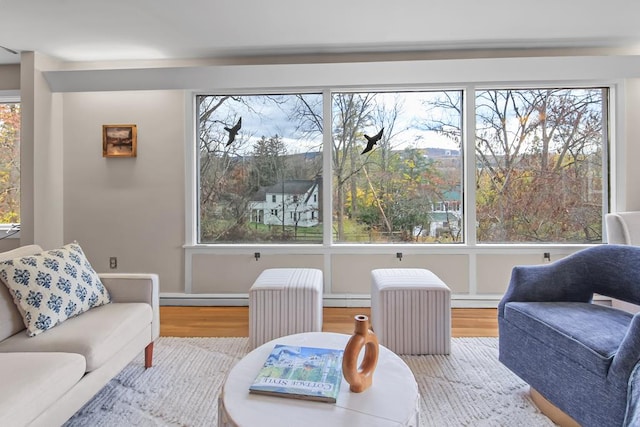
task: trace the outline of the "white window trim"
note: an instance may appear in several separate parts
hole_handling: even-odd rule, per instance
[[[277,67],[294,71],[304,67],[306,73],[267,73],[274,67],[269,65],[241,66],[246,72],[240,79],[237,73],[230,81],[232,86],[224,79],[214,80],[206,90],[185,90],[185,152],[186,196],[185,240],[184,249],[209,249],[213,252],[232,248],[259,249],[278,248],[277,252],[287,249],[288,253],[300,251],[305,244],[197,244],[197,206],[198,200],[197,151],[194,143],[196,135],[196,95],[206,92],[244,94],[321,92],[327,101],[332,91],[435,90],[463,90],[469,93],[484,89],[507,89],[555,87],[608,87],[610,96],[611,112],[609,119],[610,156],[612,160],[609,170],[611,192],[610,209],[619,209],[624,206],[623,194],[615,189],[624,173],[620,156],[624,151],[624,129],[625,105],[621,95],[625,77],[640,77],[640,67],[633,66],[640,58],[614,56],[610,57],[555,57],[383,62],[367,64],[366,79],[360,72],[363,65],[358,63],[277,65]],[[458,248],[510,248],[584,247],[589,245],[557,244],[477,244],[474,233],[470,234],[468,224],[475,224],[475,213],[468,209],[465,213],[465,244],[437,245],[440,251],[445,247]],[[324,227],[323,243],[308,245],[312,248],[363,248],[388,251],[391,244],[348,244],[331,242],[331,228]],[[474,115],[465,114],[465,120],[463,156],[474,152]],[[324,132],[324,170],[331,170],[330,145],[330,132]],[[394,249],[405,247],[407,251],[430,252],[430,245],[411,245],[393,244]],[[475,177],[473,162],[467,162],[464,180],[468,190]],[[331,220],[331,196],[323,199],[324,224]],[[464,206],[475,206],[475,196],[469,191],[464,191]],[[332,194],[332,173],[323,180],[325,194]],[[214,68],[221,78],[237,66]],[[465,96],[464,106],[468,109],[473,107],[474,97]],[[323,107],[323,115],[330,118],[331,106],[328,100]],[[262,77],[258,86],[254,77],[270,75],[269,83]],[[297,76],[292,80],[285,76]],[[467,81],[463,85],[455,81]],[[298,86],[286,86],[292,82]],[[400,79],[407,83],[399,84]]]
[[[4,223],[0,225],[0,240],[9,239],[20,239],[20,224],[18,223],[8,224],[10,223]]]
[[[559,87],[573,88],[588,87],[605,87],[609,90],[610,104],[621,109],[621,102],[615,102],[619,83],[591,82],[540,82],[538,83],[515,83],[500,85],[485,85],[469,84],[463,87],[447,87],[446,90],[459,90],[463,92],[463,146],[462,150],[464,158],[469,158],[475,154],[475,114],[469,112],[475,111],[475,96],[468,95],[484,89],[509,89]],[[197,151],[194,138],[187,138],[187,164],[185,169],[187,173],[186,182],[194,185],[187,189],[186,232],[187,240],[185,244],[186,248],[252,247],[261,248],[272,246],[298,248],[304,244],[224,243],[203,244],[198,242],[197,218],[198,190],[197,163]],[[455,247],[512,247],[587,246],[591,245],[556,243],[533,244],[524,243],[477,243],[474,225],[477,220],[475,212],[475,162],[466,160],[463,174],[464,190],[464,243],[438,244],[440,248],[448,246]],[[362,244],[336,243],[332,241],[331,227],[323,227],[323,243],[309,244],[309,246],[342,247],[360,247]],[[331,133],[326,131],[323,140],[323,170],[331,170]],[[324,224],[332,224],[332,196],[323,199]],[[615,131],[620,125],[614,122],[615,111],[610,107],[609,125],[611,129],[609,135],[612,147],[616,145]],[[404,244],[385,243],[369,244],[365,246],[395,247],[402,246],[409,248],[434,246],[432,244]],[[323,108],[324,117],[331,117],[331,91],[326,89],[323,93],[325,104]],[[194,91],[188,101],[193,113],[190,119],[193,134],[196,134],[195,99],[197,95]],[[329,172],[323,180],[325,194],[331,194],[333,174]],[[612,173],[607,173],[607,162],[603,162],[603,176],[609,176],[613,179],[616,165],[611,165]],[[431,87],[426,85],[412,90],[442,90],[442,87]],[[609,200],[608,187],[604,186],[604,201]],[[602,152],[606,156],[616,151],[607,147]],[[376,86],[362,90],[378,91]],[[603,202],[603,211],[609,210],[607,204]],[[342,89],[334,88],[335,93]],[[603,229],[603,239],[605,234]]]
[[[550,252],[553,259],[592,245],[554,244],[477,244],[474,236],[467,236],[464,244],[419,245],[335,244],[331,241],[331,228],[323,227],[323,244],[197,244],[197,218],[198,184],[196,174],[197,151],[195,143],[195,96],[203,92],[191,88],[202,88],[209,92],[242,94],[241,87],[248,94],[272,92],[322,92],[326,100],[330,98],[331,90],[377,90],[446,89],[507,88],[511,89],[550,86],[578,87],[583,86],[609,87],[611,114],[609,118],[610,134],[610,209],[619,211],[625,207],[624,192],[617,189],[626,176],[624,161],[626,151],[624,78],[640,78],[640,57],[548,57],[544,58],[507,58],[464,60],[447,60],[341,64],[304,64],[213,67],[208,71],[200,68],[196,79],[189,73],[189,86],[185,86],[185,219],[185,235],[184,254],[185,272],[184,295],[192,296],[192,273],[193,257],[199,255],[234,255],[252,258],[256,252],[268,255],[312,254],[323,256],[325,278],[332,277],[332,257],[337,255],[402,253],[408,255],[450,254],[469,256],[469,294],[465,296],[472,304],[500,296],[477,295],[476,270],[477,256],[492,255],[534,254],[542,258],[542,252]],[[463,131],[467,137],[463,150],[465,157],[474,151],[475,130],[465,121]],[[223,294],[212,296],[227,304],[245,304],[246,294]],[[325,132],[323,169],[331,169],[330,134]],[[328,278],[325,284],[326,298],[345,298],[353,303],[360,295],[332,295]],[[323,213],[325,225],[332,218],[332,197],[325,197]],[[475,185],[475,164],[467,162],[465,183]],[[129,76],[114,69],[114,85],[129,83]],[[332,193],[332,173],[322,181],[325,194]],[[475,206],[475,197],[465,190],[464,206]],[[465,231],[468,222],[475,223],[475,212],[465,212]],[[324,102],[323,115],[330,118],[331,102]],[[173,69],[167,76],[167,81],[180,81]],[[63,72],[70,81],[79,81],[71,72]],[[465,102],[464,107],[474,110],[472,102]],[[467,121],[475,122],[472,115],[466,114]],[[212,295],[196,295],[205,299]],[[369,301],[365,294],[362,301]]]
[[[20,239],[20,223],[0,223],[0,240],[7,239]],[[21,103],[20,90],[0,90],[0,103]]]

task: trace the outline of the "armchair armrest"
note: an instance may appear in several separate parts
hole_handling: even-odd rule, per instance
[[[550,302],[572,301],[577,302],[591,302],[594,293],[612,297],[636,304],[640,303],[640,247],[619,245],[600,245],[581,250],[550,264],[526,266],[517,266],[513,268],[509,286],[498,307],[498,315],[503,317],[505,304],[512,301],[529,302],[529,301]]]
[[[622,341],[612,361],[608,376],[613,381],[619,382],[623,384],[627,384],[629,378],[637,365],[640,361],[640,313],[636,313],[633,317],[625,336]]]
[[[148,303],[151,306],[153,315],[152,326],[152,339],[156,339],[159,335],[160,330],[159,313],[159,279],[157,274],[138,274],[116,273],[101,273],[97,275],[110,293],[112,301],[117,303],[138,302]]]

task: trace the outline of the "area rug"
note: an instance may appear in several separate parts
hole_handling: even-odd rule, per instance
[[[217,425],[217,397],[227,373],[236,362],[248,352],[248,338],[184,338],[162,337],[156,341],[154,353],[154,368],[144,370],[142,356],[131,363],[114,379],[66,423],[64,427],[109,426],[177,426],[192,427]],[[553,426],[554,424],[538,411],[528,396],[528,386],[497,361],[498,338],[453,338],[450,355],[416,356],[401,356],[415,375],[421,395],[421,425],[426,427],[473,426]]]

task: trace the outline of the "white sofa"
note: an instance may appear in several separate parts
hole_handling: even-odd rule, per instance
[[[159,335],[159,312],[158,277],[154,274],[116,274],[99,274],[102,283],[109,291],[112,302],[89,310],[33,337],[27,336],[24,323],[6,287],[0,283],[0,380],[0,426],[58,426],[64,423],[130,362],[144,351],[145,367],[150,367],[152,363],[153,342]],[[36,245],[28,245],[11,251],[0,253],[0,262],[41,252],[41,248]]]

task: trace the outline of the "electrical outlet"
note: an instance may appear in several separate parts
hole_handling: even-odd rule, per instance
[[[112,269],[116,269],[117,267],[117,257],[110,257],[109,260],[109,267]]]
[[[543,259],[547,262],[551,262],[551,257],[550,252],[544,252],[543,257]]]

